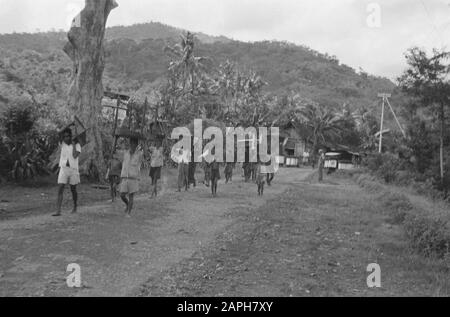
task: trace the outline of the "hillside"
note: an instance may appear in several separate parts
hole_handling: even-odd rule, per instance
[[[246,43],[232,40],[222,37],[214,37],[198,34],[195,55],[209,57],[216,65],[228,60],[237,63],[242,70],[255,70],[267,82],[266,91],[280,95],[290,91],[295,91],[306,97],[333,108],[340,107],[346,102],[353,108],[370,106],[376,98],[378,91],[392,91],[395,87],[393,83],[387,79],[374,77],[364,73],[359,73],[347,66],[339,63],[336,57],[319,53],[309,48],[282,42],[267,42]],[[126,27],[120,26],[109,28],[107,32],[107,66],[105,74],[105,87],[131,93],[145,85],[157,87],[165,74],[169,60],[163,50],[165,46],[175,44],[183,30],[157,23],[148,23]],[[21,83],[25,82],[39,93],[45,94],[54,87],[58,90],[54,95],[56,99],[62,98],[60,85],[65,85],[70,72],[71,66],[69,59],[65,57],[61,50],[64,44],[66,36],[62,31],[36,34],[18,34],[0,35],[0,62],[1,72],[14,75],[3,75],[0,84],[0,103],[6,104],[10,97],[20,91]],[[39,76],[43,76],[43,80],[38,80]]]
[[[185,30],[156,22],[147,23],[136,24],[129,26],[115,26],[107,29],[106,37],[108,40],[127,39],[131,39],[137,42],[148,39],[171,39],[178,40],[180,36]],[[227,43],[232,40],[222,36],[217,37],[208,35],[203,33],[196,33],[197,39],[203,43],[214,43],[218,42]]]

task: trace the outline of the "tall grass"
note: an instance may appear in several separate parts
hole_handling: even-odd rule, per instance
[[[392,187],[388,187],[380,183],[376,177],[365,174],[353,176],[353,178],[359,185],[368,191],[376,195],[377,199],[381,204],[389,217],[389,221],[393,224],[402,225],[410,246],[412,250],[426,257],[448,258],[450,255],[450,228],[447,220],[427,210],[421,210],[418,206],[414,206],[406,194],[392,190]]]

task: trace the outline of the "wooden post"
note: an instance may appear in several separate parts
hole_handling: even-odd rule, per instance
[[[385,102],[384,97],[382,103],[382,108],[381,125],[380,132],[379,149],[379,153],[382,153],[382,144],[383,138],[384,120]]]
[[[144,136],[145,129],[145,125],[147,124],[146,118],[148,109],[148,99],[146,96],[144,104],[144,109],[143,118],[142,127],[141,131]]]
[[[121,106],[121,101],[120,97],[118,97],[117,102],[117,107],[115,110],[115,118],[114,125],[113,136],[114,142],[112,150],[112,154],[114,154],[116,150],[118,139],[116,134],[117,134],[118,119],[120,106]]]
[[[380,134],[379,149],[379,153],[382,153],[383,132],[384,126],[384,120],[385,108],[385,104],[386,98],[390,97],[392,95],[383,93],[384,94],[379,94],[378,97],[382,98],[382,108],[381,125]]]
[[[405,138],[406,138],[406,134],[396,114],[388,98],[386,98],[386,101],[388,105],[389,106],[391,111],[393,114],[397,124],[402,133]]]

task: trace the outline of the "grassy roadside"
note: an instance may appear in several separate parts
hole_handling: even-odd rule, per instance
[[[426,257],[445,259],[450,260],[450,229],[449,225],[450,219],[449,207],[447,203],[443,201],[433,201],[425,197],[416,194],[407,188],[387,185],[380,183],[375,177],[365,174],[353,175],[353,180],[370,193],[377,196],[383,207],[384,214],[389,217],[390,223],[402,226],[409,243],[409,247],[416,252]]]
[[[139,296],[341,296],[450,296],[449,265],[444,260],[424,257],[411,251],[402,226],[392,221],[392,216],[386,213],[386,207],[378,195],[362,189],[350,178],[337,175],[329,178],[322,184],[318,184],[311,178],[308,183],[292,185],[288,191],[257,210],[236,210],[230,215],[234,220],[234,224],[218,237],[213,247],[206,248],[194,256],[152,278],[142,286]],[[380,264],[382,272],[382,289],[369,289],[366,283],[367,275],[366,268],[371,263]]]

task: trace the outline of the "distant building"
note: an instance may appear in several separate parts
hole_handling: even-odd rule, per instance
[[[325,166],[329,171],[342,170],[348,170],[355,169],[360,167],[362,158],[362,154],[353,151],[346,146],[340,145],[334,145],[326,147],[328,150],[326,154]]]
[[[306,142],[293,127],[289,127],[280,130],[280,154],[279,161],[280,165],[288,167],[298,167],[302,164],[303,160],[304,153],[308,153],[308,146]]]

